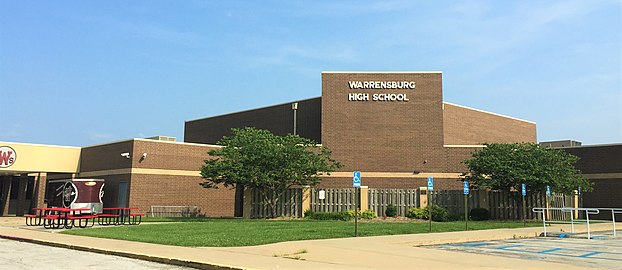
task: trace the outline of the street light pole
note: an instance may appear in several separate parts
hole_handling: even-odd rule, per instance
[[[292,103],[293,117],[293,134],[296,135],[297,133],[297,115],[298,103],[296,102],[294,103]]]

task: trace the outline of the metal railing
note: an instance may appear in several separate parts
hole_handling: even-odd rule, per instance
[[[590,226],[590,222],[594,223],[597,222],[609,222],[607,221],[590,219],[590,215],[595,215],[606,212],[610,211],[612,216],[613,236],[616,237],[617,235],[615,214],[622,214],[622,208],[545,208],[534,208],[531,210],[535,213],[540,213],[542,217],[543,225],[543,234],[546,238],[547,234],[547,224],[558,223],[569,223],[562,221],[553,221],[547,218],[551,212],[555,212],[570,213],[570,218],[571,232],[574,233],[575,231],[575,223],[581,223],[585,222],[587,227],[587,238],[590,239],[592,238],[592,234]],[[585,212],[585,221],[581,220],[576,220],[574,217],[573,212]]]

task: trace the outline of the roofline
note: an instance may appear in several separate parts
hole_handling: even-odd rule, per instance
[[[81,148],[83,147],[75,146],[71,146],[53,145],[44,144],[28,143],[12,142],[4,141],[0,141],[0,145],[9,144],[29,145],[32,146],[45,146],[50,147],[69,148]]]
[[[185,145],[205,146],[208,147],[223,147],[219,145],[206,144],[198,143],[185,142],[177,141],[164,141],[151,139],[141,138],[130,138],[132,139],[128,139],[99,144],[82,147],[83,148],[89,148],[101,146],[108,145],[125,142],[136,141],[156,142],[163,143],[182,144]]]
[[[140,141],[153,142],[166,143],[175,144],[188,145],[195,146],[214,147],[221,148],[224,146],[220,145],[207,144],[199,143],[186,142],[176,141],[167,141],[157,140],[142,138],[135,138],[132,140]]]
[[[114,144],[119,143],[132,141],[134,139],[122,139],[124,140],[119,140],[105,143],[101,143],[92,145],[85,146],[81,148],[88,148],[101,146],[106,145]]]
[[[316,97],[299,100],[272,105],[261,107],[234,112],[228,113],[212,116],[206,117],[190,120],[186,120],[185,123],[196,121],[213,118],[231,115],[258,110],[263,109],[280,106],[297,102],[309,101],[310,100],[316,99],[320,99],[323,97],[321,96],[317,97]]]
[[[560,149],[577,148],[581,148],[596,147],[600,147],[617,146],[622,146],[622,143],[605,143],[607,144],[603,144],[585,145],[578,146],[560,147],[552,147],[550,148]]]
[[[388,74],[392,73],[403,74],[408,74],[427,73],[444,73],[441,71],[323,71],[320,73],[358,73],[371,74],[375,73]]]
[[[513,117],[496,113],[486,111],[465,106],[443,101],[443,104],[446,104],[454,106],[463,108],[480,112],[498,116],[514,120],[530,123],[535,125],[537,123],[532,121],[531,121]]]

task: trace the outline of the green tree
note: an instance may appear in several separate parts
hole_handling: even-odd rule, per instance
[[[221,139],[218,143],[222,148],[209,151],[209,155],[215,158],[206,160],[201,169],[201,174],[205,181],[200,184],[205,188],[232,187],[236,185],[242,185],[247,188],[258,188],[263,196],[263,200],[268,206],[273,217],[276,216],[276,207],[279,199],[286,190],[294,186],[315,185],[319,183],[321,174],[328,174],[343,165],[330,158],[331,151],[327,148],[318,145],[311,140],[303,138],[297,135],[277,136],[266,130],[247,127],[242,129],[232,129],[232,136]]]
[[[574,167],[579,158],[558,149],[540,147],[539,145],[531,143],[515,143],[513,144],[487,144],[485,148],[475,152],[472,158],[463,162],[467,165],[469,172],[462,174],[463,178],[475,186],[489,188],[496,190],[521,190],[521,184],[525,183],[530,191],[539,192],[545,191],[548,184],[552,191],[569,194],[580,186],[582,190],[589,191],[592,187],[591,183]]]

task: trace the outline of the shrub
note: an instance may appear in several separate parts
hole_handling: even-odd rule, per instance
[[[448,221],[449,215],[448,211],[444,208],[434,204],[431,204],[427,206],[430,207],[431,207],[432,213],[432,220],[434,221],[441,222]]]
[[[358,218],[365,219],[372,219],[377,217],[377,214],[373,211],[369,209],[362,212],[357,212],[358,216]],[[355,216],[355,211],[353,210],[349,210],[345,212],[352,218],[356,217]]]
[[[397,206],[396,206],[393,204],[389,204],[386,209],[385,211],[385,215],[388,217],[393,217],[397,216]]]
[[[427,213],[426,209],[418,208],[410,208],[407,213],[406,215],[408,218],[419,219],[427,219]]]
[[[447,221],[463,221],[464,219],[464,215],[449,213],[448,218],[447,216]]]
[[[489,220],[490,218],[490,213],[487,209],[483,208],[475,208],[470,211],[470,219],[474,221],[478,221]]]
[[[305,214],[305,218],[309,219],[318,220],[338,220],[347,221],[351,219],[353,217],[347,212],[318,212],[306,211]]]
[[[431,207],[432,213],[432,220],[439,222],[450,221],[450,215],[446,209],[434,204],[430,204],[425,208],[421,209],[417,208],[412,208],[408,210],[407,217],[412,218],[420,219],[424,219],[429,220],[429,207]]]
[[[369,209],[364,211],[360,213],[359,213],[361,218],[366,219],[372,219],[377,218],[377,216],[376,212]]]

